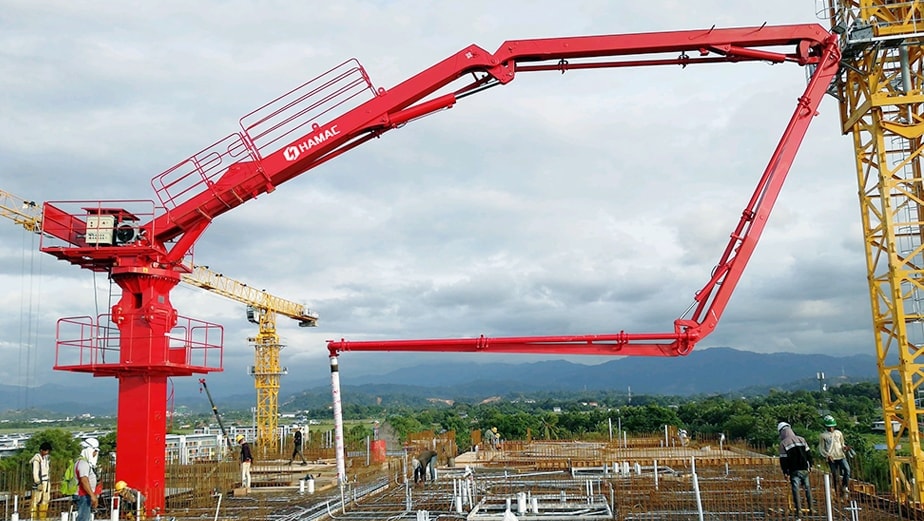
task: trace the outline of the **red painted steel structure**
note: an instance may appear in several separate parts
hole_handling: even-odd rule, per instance
[[[515,67],[519,71],[559,70],[582,68],[640,66],[759,60],[777,63],[789,61],[815,68],[809,82],[781,139],[773,153],[720,259],[707,283],[695,294],[689,315],[675,319],[673,331],[662,333],[625,333],[584,335],[477,338],[363,341],[328,341],[330,356],[346,351],[475,352],[526,354],[677,356],[689,354],[697,343],[714,330],[755,248],[801,143],[823,97],[839,69],[840,52],[833,36],[816,26],[739,28],[738,39],[720,43],[712,40],[717,30],[674,33],[668,38],[630,35],[635,53],[665,52],[657,43],[680,43],[676,38],[696,43],[701,58],[693,59],[686,54],[687,48],[670,48],[682,53],[679,58],[596,63],[576,65],[565,63]],[[514,54],[528,56],[532,59],[546,56],[547,48],[557,42],[563,47],[571,47],[570,39],[560,40],[534,40],[527,43],[509,42],[500,48]],[[768,30],[778,35],[799,33],[795,54],[785,54],[753,48],[784,43],[760,39]],[[574,56],[590,50],[575,44]]]
[[[97,202],[72,211],[57,203],[45,203],[41,250],[86,269],[108,273],[122,290],[122,298],[112,309],[112,322],[119,331],[119,363],[101,363],[92,359],[56,365],[57,369],[90,372],[97,376],[115,376],[120,379],[117,478],[140,484],[150,510],[164,507],[163,477],[165,394],[165,377],[221,370],[220,364],[193,364],[166,340],[179,320],[168,296],[187,266],[192,247],[214,218],[335,157],[412,120],[453,106],[465,96],[512,81],[518,72],[671,65],[757,61],[811,66],[816,69],[792,119],[710,280],[697,295],[693,317],[676,321],[672,333],[478,339],[375,342],[329,342],[330,353],[348,350],[494,351],[498,352],[645,355],[683,355],[714,328],[755,245],[809,123],[839,63],[837,40],[818,24],[807,24],[507,41],[493,54],[473,44],[388,90],[375,89],[360,64],[352,59],[241,118],[242,131],[229,135],[151,180],[159,201],[151,218],[141,218],[123,205]],[[89,350],[96,333],[77,342]],[[449,88],[457,80],[465,82],[460,88]],[[58,336],[59,350],[68,343]],[[105,237],[106,227],[111,225],[112,237]],[[114,216],[112,221],[100,221],[102,216]]]

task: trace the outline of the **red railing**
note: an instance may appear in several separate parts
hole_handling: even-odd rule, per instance
[[[110,314],[102,314],[95,320],[89,316],[67,317],[58,320],[56,331],[56,349],[54,369],[108,375],[119,373],[158,371],[174,374],[206,373],[223,370],[223,329],[220,325],[180,316],[167,338],[167,342],[159,345],[143,342],[123,342],[121,331],[112,323]],[[153,350],[163,350],[159,354]]]

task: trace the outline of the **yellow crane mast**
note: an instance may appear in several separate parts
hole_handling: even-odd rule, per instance
[[[842,69],[833,92],[840,98],[842,132],[853,138],[878,367],[893,494],[901,501],[919,504],[924,498],[924,453],[921,446],[921,409],[916,401],[924,375],[924,211],[924,179],[922,175],[922,136],[924,132],[924,50],[924,0],[831,0],[826,6],[833,31],[841,37]],[[906,448],[899,454],[900,444]]]
[[[280,353],[283,347],[276,329],[276,314],[297,320],[300,327],[312,327],[316,325],[317,315],[301,305],[275,296],[214,272],[203,266],[196,266],[192,273],[182,276],[183,282],[203,288],[233,300],[247,304],[247,319],[259,326],[258,336],[249,339],[255,348],[255,363],[251,370],[257,395],[255,416],[257,445],[265,454],[275,455],[279,449],[279,440],[276,434],[278,423],[278,398],[280,379],[286,372],[280,363]]]
[[[255,419],[257,431],[256,436],[257,446],[262,447],[265,454],[275,454],[280,446],[276,432],[278,425],[278,395],[281,376],[286,373],[280,364],[280,352],[283,346],[276,330],[276,314],[282,315],[297,320],[300,327],[315,327],[318,316],[304,306],[251,287],[244,283],[212,271],[206,266],[193,266],[190,273],[181,275],[182,282],[206,290],[247,305],[247,319],[259,325],[258,336],[248,339],[255,347],[255,363],[250,372],[255,379],[256,403]],[[6,217],[30,232],[41,233],[42,205],[32,201],[28,201],[0,189],[0,216]]]

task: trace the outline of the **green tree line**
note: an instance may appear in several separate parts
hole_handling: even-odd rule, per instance
[[[403,442],[412,433],[426,430],[455,431],[459,451],[471,448],[471,431],[496,428],[504,439],[563,439],[606,440],[619,427],[630,435],[658,433],[667,425],[685,429],[693,436],[718,437],[722,434],[731,442],[743,442],[770,455],[777,455],[778,445],[777,423],[785,420],[814,447],[823,429],[822,417],[827,414],[834,416],[848,443],[858,453],[852,462],[854,477],[874,483],[879,490],[888,490],[890,483],[886,451],[874,451],[874,441],[885,438],[871,431],[873,423],[881,418],[879,385],[870,381],[830,388],[825,391],[773,391],[764,396],[750,397],[713,396],[695,397],[666,397],[654,396],[632,397],[617,394],[596,397],[571,395],[539,400],[517,400],[474,405],[458,402],[445,406],[430,406],[424,409],[409,407],[367,408],[361,412],[367,416],[385,418]]]

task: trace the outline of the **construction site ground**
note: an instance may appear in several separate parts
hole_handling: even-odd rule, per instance
[[[180,489],[168,490],[166,519],[206,519],[302,520],[325,519],[350,520],[446,519],[487,520],[667,520],[838,519],[863,520],[924,519],[920,511],[897,508],[897,504],[876,494],[871,485],[853,481],[847,495],[826,482],[826,474],[819,468],[811,473],[813,504],[810,512],[802,495],[803,512],[794,512],[789,484],[782,474],[776,458],[736,446],[717,447],[712,445],[665,447],[650,439],[613,442],[543,441],[507,442],[496,450],[469,451],[439,462],[436,481],[415,484],[411,478],[409,461],[416,449],[403,456],[389,456],[385,462],[373,463],[366,457],[352,457],[347,463],[347,483],[339,485],[334,459],[310,460],[307,465],[279,460],[257,464],[253,470],[253,486],[248,492],[238,486],[192,497]]]

